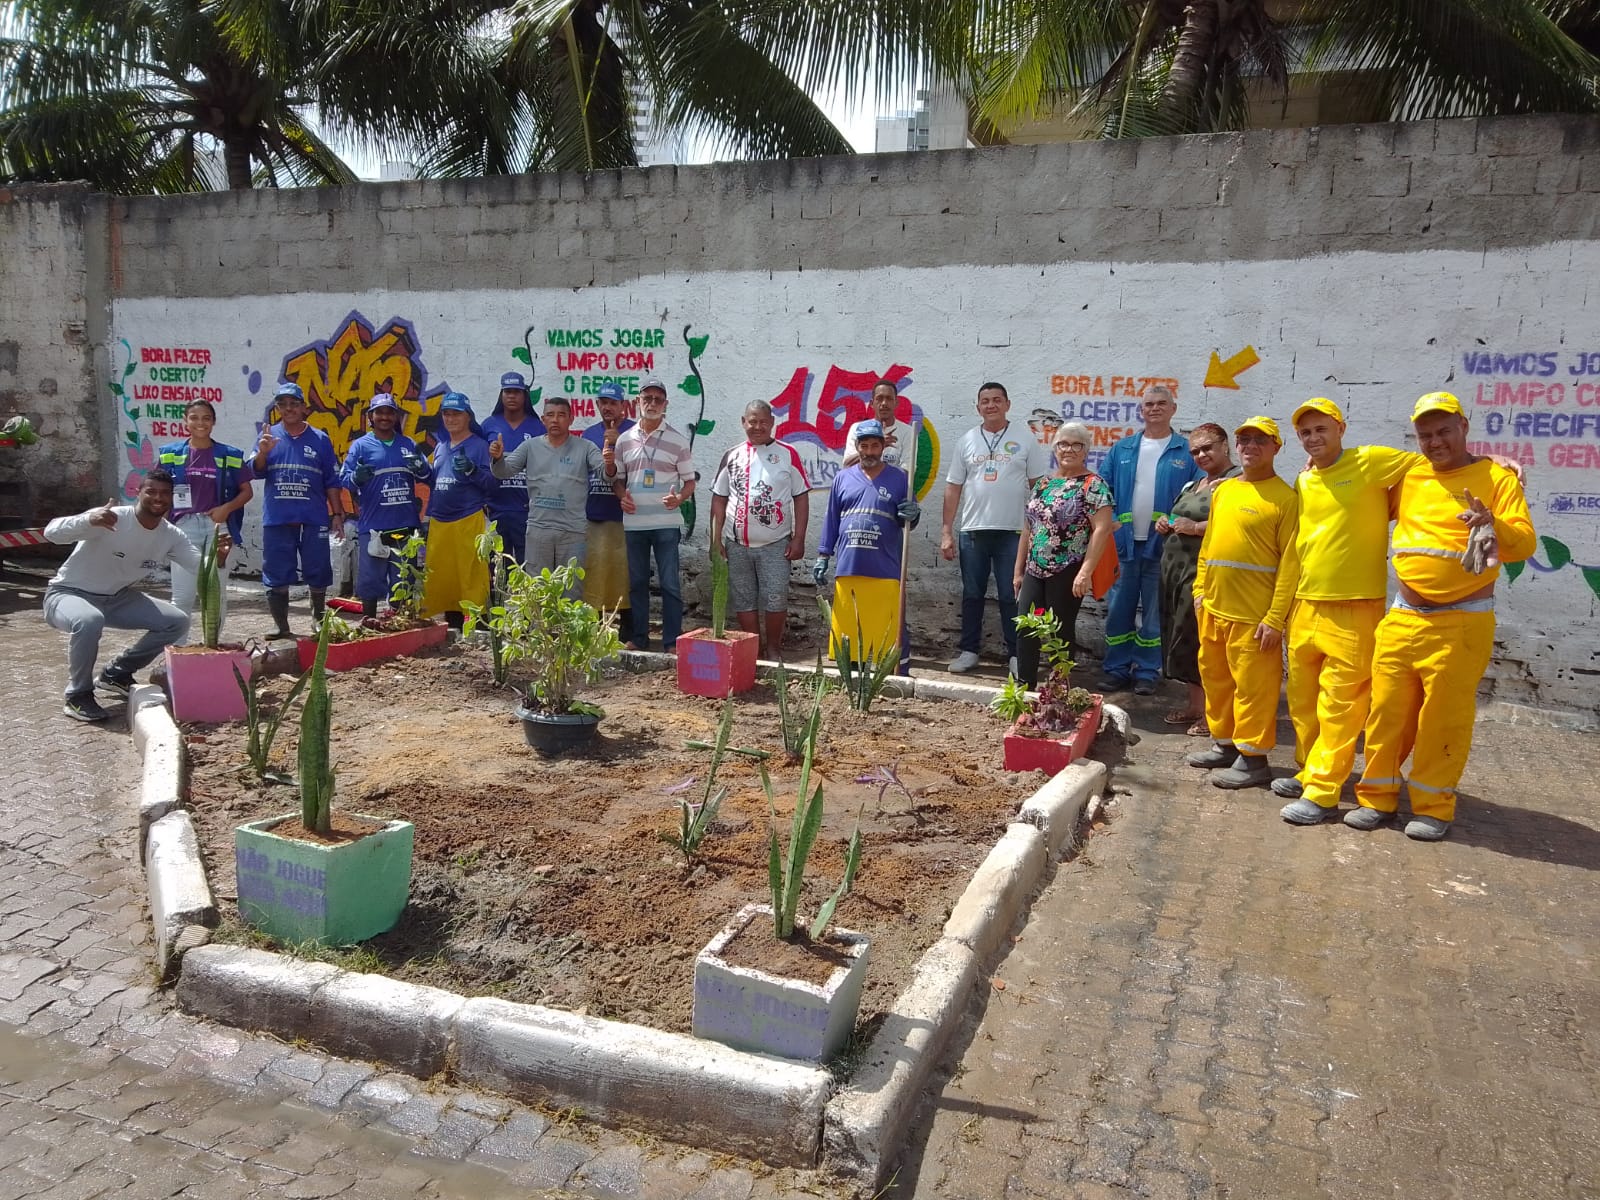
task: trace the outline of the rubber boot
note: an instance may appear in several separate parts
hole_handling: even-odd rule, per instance
[[[312,619],[314,628],[320,630],[321,625],[326,606],[326,589],[309,589]]]
[[[291,639],[293,635],[289,628],[289,597],[287,589],[269,589],[266,595],[268,610],[274,624],[274,631],[269,635],[269,639]]]
[[[444,613],[446,619],[447,625],[451,630],[459,633],[462,629],[464,624],[464,615],[461,611],[451,610]]]
[[[1268,786],[1272,778],[1271,770],[1266,756],[1241,753],[1235,763],[1227,769],[1213,772],[1209,779],[1215,787],[1230,790],[1256,786]]]
[[[375,618],[377,614],[378,602],[377,598],[364,598],[362,601],[362,610],[364,618]]]
[[[1201,768],[1221,768],[1231,766],[1240,754],[1232,742],[1216,741],[1209,750],[1192,753],[1184,760],[1190,766]]]

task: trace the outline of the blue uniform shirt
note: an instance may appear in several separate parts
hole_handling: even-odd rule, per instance
[[[371,431],[350,444],[339,483],[357,496],[359,527],[364,531],[414,528],[420,525],[420,505],[415,490],[416,479],[406,465],[406,453],[417,454],[415,444],[406,436],[398,434],[387,445]],[[374,475],[363,484],[355,484],[354,473],[362,465],[372,468]]]
[[[529,497],[525,472],[504,480],[496,480],[488,505],[489,519],[498,521],[501,528],[521,528],[526,524],[529,510]],[[502,438],[504,451],[508,455],[527,438],[543,436],[546,431],[543,422],[531,409],[525,413],[521,425],[514,427],[507,422],[498,400],[494,412],[480,424],[485,443],[493,442],[497,434]]]
[[[835,556],[835,577],[850,576],[885,579],[899,578],[904,534],[896,510],[908,497],[908,482],[904,469],[886,465],[876,478],[870,480],[858,464],[840,471],[832,485],[819,543],[819,554]]]
[[[615,522],[624,519],[619,496],[615,494],[611,483],[598,473],[589,472],[589,492],[586,504],[586,517],[588,521],[603,522]],[[597,421],[582,432],[580,436],[603,450],[605,437],[604,422]],[[636,424],[633,420],[624,418],[617,428],[618,437]]]
[[[268,455],[265,466],[265,494],[263,506],[263,526],[306,525],[325,527],[329,524],[328,490],[339,487],[339,465],[330,441],[325,433],[309,425],[296,437],[291,437],[279,422],[269,429],[276,442]]]
[[[427,516],[432,520],[449,522],[458,520],[487,509],[499,482],[492,474],[487,441],[475,434],[469,434],[464,440],[453,445],[441,440],[435,450],[432,462],[433,477]],[[457,454],[464,454],[473,468],[470,474],[458,475],[454,463]]]

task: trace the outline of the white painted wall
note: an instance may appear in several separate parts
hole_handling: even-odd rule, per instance
[[[251,444],[275,383],[287,374],[346,405],[358,405],[384,384],[411,395],[409,422],[432,412],[447,385],[471,395],[481,417],[490,410],[501,371],[531,367],[545,394],[590,395],[603,377],[662,375],[672,398],[669,420],[683,428],[700,415],[700,400],[682,389],[691,363],[683,335],[709,338],[698,361],[711,429],[695,445],[703,472],[739,437],[738,412],[747,401],[786,398],[779,433],[799,446],[820,485],[836,470],[843,430],[862,413],[872,379],[900,368],[902,393],[932,425],[941,481],[950,441],[973,422],[977,386],[993,378],[1010,388],[1015,422],[1067,416],[1086,420],[1104,445],[1137,428],[1136,396],[1147,378],[1177,380],[1180,429],[1211,419],[1228,426],[1258,412],[1286,420],[1296,403],[1314,394],[1334,397],[1351,417],[1348,441],[1409,445],[1409,408],[1421,392],[1452,388],[1471,409],[1477,437],[1526,462],[1541,549],[1531,568],[1502,590],[1496,696],[1593,710],[1600,653],[1593,625],[1600,586],[1600,337],[1589,301],[1597,251],[1580,241],[1515,251],[1354,253],[1297,260],[1206,264],[1115,264],[702,274],[588,289],[331,294],[228,300],[119,299],[112,307],[111,377],[124,387],[121,450],[131,479],[171,434],[165,407],[200,387],[219,404],[218,438]],[[956,568],[937,559],[939,486],[933,487],[912,560],[913,597],[945,605],[957,584]],[[653,354],[578,370],[550,332],[598,330],[597,354]],[[1212,353],[1226,359],[1249,346],[1260,358],[1230,389],[1203,386]],[[326,412],[315,417],[344,447],[357,421]],[[258,506],[253,506],[242,561],[256,563]],[[616,330],[644,330],[655,347],[618,346]],[[377,330],[374,350],[348,320],[355,312]],[[1280,473],[1292,478],[1300,457],[1291,447],[1280,459]],[[148,350],[186,351],[169,363],[147,363]]]

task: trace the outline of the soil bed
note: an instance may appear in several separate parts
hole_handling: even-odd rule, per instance
[[[409,820],[417,826],[411,902],[397,928],[363,945],[357,967],[459,992],[544,1004],[680,1032],[690,1030],[694,955],[750,900],[767,901],[767,805],[753,761],[729,754],[718,775],[729,796],[693,865],[661,836],[677,829],[679,797],[699,801],[710,754],[683,748],[684,739],[714,740],[721,702],[680,694],[670,672],[635,675],[619,670],[584,693],[607,709],[598,738],[585,749],[545,761],[528,752],[512,710],[517,694],[492,684],[486,652],[451,645],[415,658],[380,662],[331,677],[337,813]],[[1001,766],[1001,725],[981,709],[885,696],[870,714],[853,713],[836,694],[829,697],[813,780],[825,786],[826,817],[812,854],[800,912],[807,920],[837,884],[858,809],[866,847],[853,893],[840,904],[837,923],[872,937],[871,961],[860,1021],[870,1024],[905,984],[919,955],[937,939],[950,909],[1038,776],[1006,773]],[[246,765],[243,724],[184,729],[191,758],[190,800],[208,870],[224,917],[223,937],[239,938],[232,829],[247,821],[299,811],[293,787],[256,781]],[[764,684],[737,700],[732,744],[768,750],[781,832],[787,838],[799,767],[784,760],[774,689]],[[274,746],[275,766],[293,764],[298,730],[291,716]],[[859,780],[881,767],[896,767],[902,789]],[[273,707],[290,685],[287,676],[263,684]],[[796,680],[792,705],[810,703]]]

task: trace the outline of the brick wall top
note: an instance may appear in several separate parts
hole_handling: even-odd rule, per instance
[[[738,270],[868,269],[885,266],[1292,258],[1339,251],[1492,248],[1595,235],[1600,217],[1600,118],[1531,117],[1261,131],[1223,135],[573,173],[365,184],[345,189],[256,190],[177,197],[107,198],[115,296],[229,296],[379,289],[579,287],[666,274]]]

